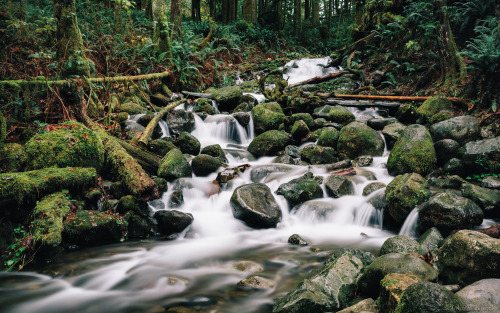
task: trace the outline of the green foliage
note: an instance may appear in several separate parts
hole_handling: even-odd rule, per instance
[[[467,44],[467,48],[463,52],[464,55],[474,60],[474,62],[469,65],[469,68],[487,74],[492,74],[500,70],[500,39],[495,17],[491,17],[488,19],[483,21],[480,25],[476,26],[474,30],[476,37],[471,39]]]
[[[11,243],[6,249],[6,253],[2,257],[3,270],[7,271],[11,271],[15,269],[22,269],[27,261],[27,253],[31,247],[32,238],[23,226],[19,225],[11,232]]]

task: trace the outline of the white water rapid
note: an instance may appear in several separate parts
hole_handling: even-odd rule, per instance
[[[0,312],[8,313],[127,312],[163,312],[173,307],[189,307],[195,312],[218,312],[237,313],[271,312],[273,300],[277,295],[296,286],[297,282],[313,268],[321,266],[329,251],[344,247],[360,248],[377,253],[383,242],[394,234],[381,228],[383,213],[374,208],[369,201],[384,190],[378,191],[368,196],[362,196],[362,189],[371,182],[389,183],[392,179],[385,168],[388,152],[376,158],[370,167],[356,168],[358,175],[350,177],[355,187],[355,194],[334,199],[329,197],[308,201],[297,207],[290,207],[284,197],[274,194],[279,186],[310,171],[316,176],[326,178],[330,175],[321,167],[274,164],[272,157],[255,158],[245,150],[253,138],[253,123],[243,128],[233,116],[220,114],[203,119],[196,117],[194,134],[203,145],[220,144],[226,152],[229,168],[249,162],[250,166],[242,175],[231,181],[220,193],[213,193],[213,181],[217,176],[185,178],[169,183],[168,190],[160,199],[149,202],[152,212],[169,209],[169,195],[176,190],[182,190],[185,203],[175,209],[193,214],[194,222],[178,239],[168,241],[146,240],[91,248],[66,253],[52,263],[42,267],[38,272],[0,273]],[[252,229],[233,217],[230,205],[230,198],[235,188],[252,182],[263,182],[269,186],[283,213],[282,221],[274,229]],[[288,70],[290,83],[326,73],[317,63],[326,64],[326,59],[295,61],[299,67]],[[274,283],[274,288],[259,290],[238,289],[237,283],[255,273]],[[310,243],[310,247],[292,246],[286,242],[292,234],[298,234]],[[235,263],[245,261],[256,262],[248,272],[237,270]],[[167,124],[160,124],[163,136],[169,136]]]

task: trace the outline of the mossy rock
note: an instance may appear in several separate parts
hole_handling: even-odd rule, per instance
[[[292,135],[295,140],[300,140],[307,136],[310,132],[310,131],[306,123],[302,120],[299,120],[295,122],[292,127],[291,132]]]
[[[430,124],[432,125],[433,124],[447,120],[453,118],[453,115],[449,112],[440,112],[433,115],[432,116],[430,120]]]
[[[144,239],[149,237],[151,233],[151,228],[152,226],[148,218],[142,217],[132,212],[128,212],[124,217],[125,220],[128,225],[127,228],[128,231],[127,236],[128,239]]]
[[[271,102],[269,103],[259,104],[252,109],[252,116],[254,123],[254,127],[257,134],[263,133],[263,132],[271,130],[275,130],[279,128],[280,124],[282,124],[285,118],[285,116],[280,105],[276,102]]]
[[[436,96],[428,99],[421,104],[416,110],[416,112],[420,118],[427,122],[436,114],[444,110],[452,109],[452,104],[447,98],[440,96]]]
[[[410,275],[394,273],[390,273],[383,278],[380,283],[380,293],[379,300],[381,312],[394,312],[397,306],[401,302],[401,298],[405,290],[410,286],[421,281],[418,277],[414,275]]]
[[[150,210],[146,202],[137,199],[131,195],[128,195],[121,197],[117,203],[116,208],[116,212],[121,213],[119,214],[125,215],[127,212],[132,211],[137,214],[144,217],[148,217],[150,212]]]
[[[213,157],[217,158],[226,163],[227,161],[224,151],[220,145],[218,144],[213,144],[215,145],[210,145],[205,147],[201,150],[200,154],[204,154],[209,155]]]
[[[141,114],[146,113],[149,111],[147,109],[136,103],[132,102],[125,102],[127,103],[122,103],[119,108],[119,111],[128,113],[130,115]]]
[[[323,191],[321,187],[318,183],[313,177],[312,173],[308,171],[308,173],[301,177],[294,179],[287,183],[280,185],[276,192],[279,195],[283,195],[288,202],[293,206],[297,205],[310,200],[323,197]]]
[[[33,212],[33,220],[30,226],[33,239],[37,244],[54,247],[60,245],[62,241],[62,233],[64,229],[63,221],[70,211],[70,201],[68,198],[68,192],[67,190],[59,192],[46,196],[40,201],[37,204]]]
[[[386,185],[384,183],[378,182],[373,182],[364,187],[362,194],[363,195],[365,196],[370,194],[377,190],[381,189],[386,188]]]
[[[22,170],[26,164],[27,158],[25,147],[19,144],[15,143],[9,143],[4,145],[0,144],[0,172],[18,172]]]
[[[385,128],[381,131],[385,139],[386,143],[388,149],[393,149],[394,145],[403,132],[406,127],[404,124],[398,123],[393,123],[383,127]]]
[[[331,107],[327,117],[328,120],[342,125],[346,125],[354,121],[355,121],[355,117],[353,113],[346,108],[342,106],[338,105]]]
[[[344,195],[349,195],[354,194],[354,187],[352,182],[344,176],[333,174],[327,178],[325,184],[326,190],[329,196],[334,198],[338,198]]]
[[[478,118],[471,116],[459,116],[439,122],[434,124],[430,127],[430,131],[434,140],[436,141],[444,139],[452,139],[456,141],[462,146],[468,142],[473,141],[480,138],[480,121]]]
[[[380,249],[380,255],[384,255],[390,253],[398,252],[399,253],[407,253],[420,255],[424,255],[425,252],[419,243],[415,240],[406,236],[402,235],[398,235],[387,239],[383,244]]]
[[[317,144],[321,146],[328,147],[336,148],[337,146],[338,141],[340,132],[335,128],[333,127],[326,127],[321,129],[317,140]]]
[[[493,190],[485,188],[469,183],[464,183],[461,187],[461,192],[463,196],[471,200],[479,206],[483,211],[486,218],[500,218],[500,190]]]
[[[189,133],[184,131],[183,130],[175,141],[175,145],[184,153],[193,155],[197,155],[200,153],[201,145],[198,139]]]
[[[230,87],[225,87],[211,91],[213,96],[218,105],[218,107],[221,112],[225,111],[229,112],[236,108],[240,104],[240,100],[243,95],[241,88],[238,86],[228,86]]]
[[[160,161],[160,166],[157,173],[158,176],[170,181],[182,177],[192,177],[192,169],[190,165],[184,156],[180,149],[174,149],[169,151],[165,157]]]
[[[315,123],[312,117],[309,113],[296,113],[291,116],[291,120],[293,123],[300,120],[305,122],[308,128],[311,129],[315,127]]]
[[[359,156],[367,155],[374,156],[380,156],[383,154],[385,145],[383,140],[377,131],[360,122],[352,122],[342,128],[340,132],[337,146],[337,150],[340,156],[345,159],[354,159]]]
[[[201,154],[192,159],[191,165],[193,173],[198,176],[206,176],[214,172],[221,167],[225,165],[221,160],[215,157],[205,154]]]
[[[426,252],[429,251],[434,255],[438,255],[438,250],[442,243],[444,239],[443,237],[437,228],[433,227],[428,229],[425,233],[418,238],[417,241],[422,247]]]
[[[177,147],[172,141],[163,139],[156,139],[151,141],[150,141],[147,146],[149,151],[150,151],[160,156],[165,156],[170,150],[174,149],[178,148]]]
[[[195,106],[193,109],[193,112],[203,112],[208,114],[209,115],[213,115],[217,113],[217,112],[216,108],[212,105],[212,101],[210,99],[202,98],[201,98],[196,101]]]
[[[430,192],[427,181],[421,176],[415,173],[409,173],[404,175],[400,175],[394,178],[388,185],[386,189],[386,197],[389,215],[398,223],[402,224],[411,211],[419,204],[427,200],[430,196]]]
[[[284,150],[289,143],[291,139],[291,135],[283,131],[273,130],[269,130],[259,135],[252,141],[248,147],[248,151],[257,157],[263,156],[267,155],[268,156],[276,155],[277,152]]]
[[[436,153],[434,148],[432,139],[428,130],[423,125],[412,125],[407,126],[395,144],[388,158],[387,167],[389,174],[394,176],[406,173],[417,173],[421,175],[426,175],[436,168],[437,160]]]
[[[27,170],[39,169],[53,166],[60,167],[66,167],[70,166],[81,167],[92,167],[100,171],[104,163],[104,147],[102,141],[94,132],[78,122],[66,122],[55,126],[55,130],[42,134],[37,134],[26,143],[27,165]]]
[[[338,161],[337,153],[333,148],[329,147],[323,147],[316,145],[308,145],[300,150],[300,155],[302,160],[311,164],[325,164],[334,163]]]
[[[120,242],[126,232],[125,222],[123,218],[113,214],[97,211],[86,211],[84,210],[68,216],[64,222],[63,242],[67,244],[76,245],[81,247],[116,242]]]

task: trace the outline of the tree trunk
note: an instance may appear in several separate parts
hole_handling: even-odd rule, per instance
[[[310,4],[311,0],[305,0],[304,7],[304,19],[306,20],[310,18]]]
[[[67,76],[73,75],[90,77],[90,67],[88,59],[85,56],[85,51],[81,34],[79,29],[76,15],[75,0],[54,0],[54,17],[57,22],[57,26],[56,37],[57,41],[56,46],[56,57],[63,74]]]
[[[167,58],[172,59],[171,46],[171,37],[169,31],[169,27],[167,18],[166,13],[166,5],[164,0],[153,0],[151,4],[151,8],[153,17],[156,22],[155,29],[155,39],[157,43],[157,47],[158,51],[163,52],[167,52]]]
[[[301,4],[301,0],[294,0],[294,36],[299,37],[301,33],[302,29],[302,19]]]
[[[171,18],[173,26],[172,29],[172,37],[175,38],[180,38],[182,33],[182,23],[181,25],[182,19],[181,21],[182,10],[181,1],[179,0],[172,0],[171,5]],[[160,0],[163,1],[165,0]]]
[[[312,14],[311,19],[312,17],[312,22],[313,26],[318,27],[320,24],[320,0],[311,0],[312,2]]]
[[[195,21],[201,21],[201,1],[199,0],[192,0],[191,15],[192,20]]]
[[[210,0],[209,4],[210,8],[209,11],[210,9],[210,15],[214,20],[216,17],[216,6],[217,0]]]
[[[236,0],[228,0],[228,23],[231,23],[235,21],[236,19],[236,11],[237,9]]]
[[[500,2],[498,1],[496,2],[495,13],[497,24],[498,30],[498,34],[500,37]]]
[[[243,0],[243,5],[242,12],[244,20],[250,23],[256,22],[257,18],[257,14],[256,9],[257,8],[256,3],[257,5],[256,0]]]

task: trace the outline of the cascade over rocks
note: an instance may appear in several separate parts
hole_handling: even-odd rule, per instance
[[[384,149],[384,142],[378,132],[364,124],[359,122],[352,122],[341,129],[337,145],[337,149],[340,156],[345,159],[349,158],[354,159],[360,156],[368,155],[373,156],[382,156]]]
[[[168,124],[170,129],[174,135],[179,135],[182,131],[190,132],[194,129],[195,125],[194,114],[191,112],[186,111],[182,109],[178,109],[180,110],[175,110],[167,113],[167,117],[166,120]]]
[[[253,183],[251,184],[244,185],[235,189],[231,198],[230,203],[234,217],[241,220],[251,227],[256,228],[267,228],[276,227],[277,223],[281,220],[282,213],[281,210],[273,196],[270,189],[267,185],[260,183]]]

